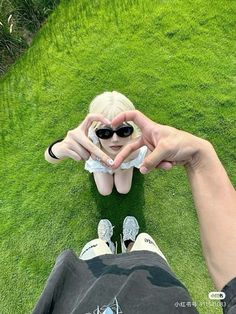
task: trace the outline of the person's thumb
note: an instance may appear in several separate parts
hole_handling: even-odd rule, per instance
[[[140,166],[140,172],[143,174],[145,174],[149,172],[160,165],[165,161],[164,157],[165,153],[161,148],[156,147],[153,152],[150,153],[144,160]]]

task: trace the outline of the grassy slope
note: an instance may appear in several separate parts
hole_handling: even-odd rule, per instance
[[[108,217],[116,226],[115,239],[118,240],[123,218],[130,213],[139,219],[142,230],[150,233],[159,244],[177,275],[187,286],[201,314],[221,314],[220,308],[208,302],[208,292],[214,290],[206,270],[202,257],[197,220],[184,170],[177,168],[170,172],[156,171],[144,177],[136,172],[132,190],[127,196],[121,196],[114,192],[110,197],[103,198],[97,193],[92,178],[83,169],[83,164],[67,161],[57,167],[47,164],[43,158],[44,149],[51,141],[64,135],[67,130],[77,125],[85,116],[89,103],[94,96],[106,90],[118,90],[128,96],[138,108],[157,121],[182,128],[212,141],[232,180],[236,183],[235,156],[235,117],[236,110],[233,92],[233,13],[230,1],[216,1],[214,5],[201,1],[118,1],[91,1],[89,5],[82,5],[74,0],[62,2],[35,39],[31,48],[8,73],[0,84],[2,130],[4,145],[1,173],[0,249],[0,303],[1,313],[29,313],[43,288],[46,279],[53,265],[56,256],[64,249],[70,247],[78,253],[86,241],[96,236],[97,221],[102,217]]]

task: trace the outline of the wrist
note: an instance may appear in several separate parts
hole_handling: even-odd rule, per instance
[[[59,158],[60,160],[62,156],[61,155],[61,143],[62,139],[60,142],[56,142],[52,145],[51,146],[50,152],[51,152],[50,156],[54,158],[59,160]],[[55,157],[52,156],[54,155]]]
[[[193,147],[194,151],[189,162],[186,163],[186,169],[191,172],[194,171],[204,170],[209,169],[213,161],[217,156],[213,146],[209,141],[196,137],[196,140]]]
[[[56,163],[60,161],[62,159],[61,156],[59,147],[61,146],[61,141],[62,143],[63,139],[60,139],[54,142],[49,146],[45,152],[45,156],[46,160],[52,163]]]

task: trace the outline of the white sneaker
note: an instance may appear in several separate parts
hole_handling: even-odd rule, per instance
[[[106,242],[114,255],[115,251],[115,247],[114,244],[111,240],[111,238],[113,234],[113,230],[114,226],[112,226],[111,222],[107,219],[103,219],[99,221],[97,232],[98,230],[98,238]]]
[[[121,234],[121,243],[122,253],[127,252],[127,249],[124,242],[128,240],[130,240],[133,242],[135,242],[136,237],[139,231],[139,225],[135,217],[131,216],[127,216],[124,220],[123,223],[123,240]]]

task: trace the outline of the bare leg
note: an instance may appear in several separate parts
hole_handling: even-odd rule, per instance
[[[127,252],[130,252],[131,251],[134,244],[134,242],[130,242],[127,248]]]
[[[98,190],[101,195],[106,196],[111,194],[112,192],[113,186],[114,184],[113,175],[108,173],[95,172],[93,173],[95,182]]]
[[[114,173],[114,181],[117,191],[122,194],[127,194],[130,190],[132,182],[133,170],[133,168],[129,168],[131,169],[124,170],[120,170]]]

